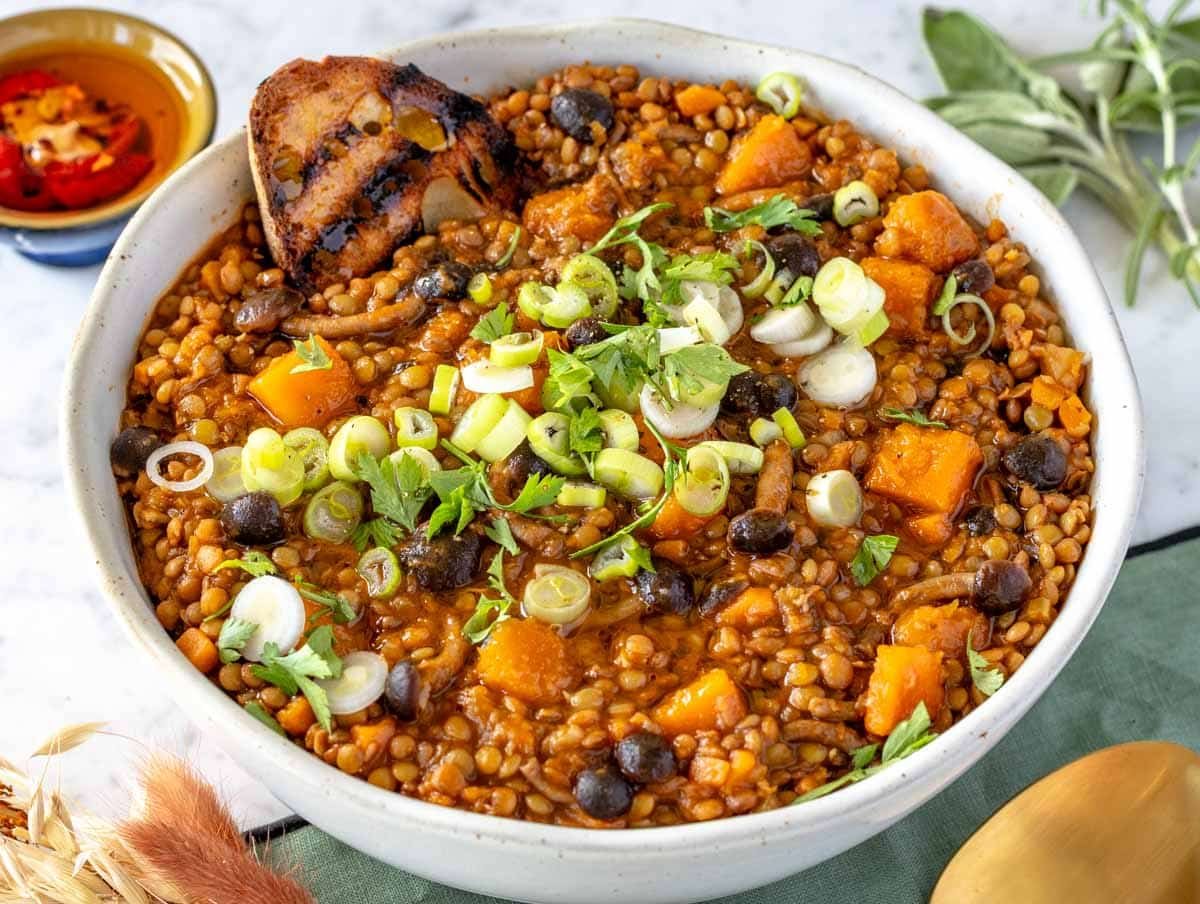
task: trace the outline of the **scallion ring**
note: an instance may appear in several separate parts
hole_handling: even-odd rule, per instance
[[[544,335],[539,329],[531,332],[519,332],[500,337],[491,343],[489,353],[490,362],[500,366],[509,367],[534,364],[541,355],[544,342]]]
[[[608,265],[598,257],[588,254],[580,254],[571,259],[563,269],[560,275],[561,284],[569,284],[579,287],[587,294],[594,315],[606,320],[610,319],[616,312],[618,297],[616,279]]]
[[[790,270],[785,267],[777,271],[774,278],[762,293],[764,298],[772,305],[778,305],[793,283],[794,278]]]
[[[713,516],[724,507],[730,488],[730,472],[723,456],[715,450],[701,444],[689,448],[686,454],[684,474],[674,483],[673,492],[676,500],[685,511],[701,517]]]
[[[230,446],[221,449],[213,454],[214,472],[205,485],[206,492],[219,502],[226,503],[248,492],[241,478],[241,464],[242,446]]]
[[[965,304],[978,306],[983,312],[988,325],[987,339],[975,350],[966,357],[978,357],[990,346],[995,334],[995,323],[994,316],[989,305],[980,296],[964,293],[956,296],[953,302],[944,312],[941,317],[944,330],[953,343],[962,346],[969,345],[975,340],[977,333],[974,323],[970,324],[966,334],[960,334],[955,330],[951,321],[951,314],[955,307]]]
[[[303,516],[303,527],[305,534],[311,538],[334,543],[346,542],[361,520],[364,506],[361,494],[355,486],[341,481],[336,481],[319,490],[307,503]]]
[[[396,556],[392,551],[384,547],[375,547],[363,553],[356,566],[356,570],[367,586],[368,595],[373,598],[381,598],[388,597],[395,593],[401,577],[401,570]]]
[[[267,491],[283,506],[289,505],[303,494],[305,481],[305,463],[299,452],[285,444],[282,437],[274,429],[263,427],[250,432],[242,451],[241,477],[248,491]]]
[[[152,482],[161,487],[179,493],[192,491],[202,486],[214,475],[214,456],[207,446],[195,441],[182,441],[161,446],[151,453],[146,462],[146,472]],[[193,477],[184,481],[172,481],[163,477],[158,466],[166,458],[181,454],[193,455],[201,459],[201,470]]]
[[[532,320],[541,321],[543,309],[554,297],[554,290],[549,287],[536,282],[531,281],[522,284],[518,290],[517,303],[519,310]]]
[[[471,300],[477,304],[489,307],[493,297],[493,284],[488,274],[480,272],[474,275],[467,284],[467,293]]]
[[[313,428],[303,427],[291,430],[283,436],[284,444],[295,450],[303,462],[305,474],[304,481],[304,491],[309,492],[317,490],[328,482],[330,475],[328,464],[329,443],[321,432]]]
[[[743,297],[752,299],[760,297],[771,284],[775,276],[776,264],[773,257],[761,242],[749,239],[746,243],[746,252],[743,258],[748,258],[751,251],[756,251],[762,255],[763,261],[761,268],[755,278],[740,289]]]
[[[541,308],[541,322],[555,329],[565,329],[578,320],[592,316],[593,310],[589,293],[577,284],[569,283],[560,283],[551,293],[552,297]]]
[[[848,227],[878,215],[879,211],[879,200],[873,189],[866,183],[860,180],[855,180],[837,189],[833,199],[833,212],[836,222],[843,227]]]
[[[523,610],[527,615],[552,625],[572,625],[586,614],[590,605],[591,583],[586,576],[568,567],[547,565],[541,567],[535,577],[526,584],[522,598]]]
[[[396,447],[416,447],[426,449],[436,449],[439,437],[438,428],[431,412],[413,407],[400,407],[395,410],[393,417],[396,428]]]
[[[765,76],[758,84],[755,91],[755,97],[771,108],[773,112],[790,120],[799,112],[803,95],[803,85],[799,78],[791,73],[779,71]]]

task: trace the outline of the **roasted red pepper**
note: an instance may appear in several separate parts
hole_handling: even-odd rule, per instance
[[[61,85],[62,81],[52,74],[39,70],[30,70],[16,73],[0,78],[0,104],[25,96],[39,93],[51,87]]]
[[[4,136],[0,136],[0,206],[26,211],[42,211],[53,207],[54,200],[47,191],[42,176],[29,167],[26,161],[20,144]]]
[[[97,160],[95,156],[69,162],[52,162],[45,167],[44,184],[49,194],[60,206],[70,209],[78,209],[89,207],[121,194],[131,188],[151,169],[154,161],[146,154],[126,154],[116,158],[112,164],[94,171],[92,167]]]

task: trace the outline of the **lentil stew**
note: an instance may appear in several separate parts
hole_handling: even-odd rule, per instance
[[[157,303],[140,342],[112,458],[142,579],[183,655],[252,715],[337,768],[387,790],[494,815],[585,827],[672,825],[782,807],[860,779],[897,756],[882,746],[903,725],[912,749],[983,703],[1053,625],[1091,532],[1092,418],[1083,400],[1088,360],[1073,348],[1022,247],[999,221],[975,224],[933,187],[929,173],[802,103],[798,79],[776,72],[759,85],[686,83],[620,66],[583,64],[478,101],[513,147],[512,190],[481,198],[482,213],[443,219],[427,234],[399,237],[386,265],[316,287],[275,265],[267,232],[295,208],[250,203]]]

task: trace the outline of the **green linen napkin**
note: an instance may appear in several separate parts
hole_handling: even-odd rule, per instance
[[[963,842],[1001,805],[1041,776],[1098,748],[1142,738],[1169,740],[1200,750],[1200,666],[1196,665],[1200,642],[1200,579],[1200,538],[1189,536],[1140,548],[1126,560],[1113,591],[1089,636],[1045,696],[989,755],[937,797],[893,827],[836,858],[772,885],[721,900],[719,904],[763,904],[794,901],[900,904],[926,901],[942,869]],[[454,890],[394,869],[352,849],[311,826],[272,839],[266,848],[267,858],[280,865],[301,864],[301,875],[321,904],[502,904],[500,899]]]

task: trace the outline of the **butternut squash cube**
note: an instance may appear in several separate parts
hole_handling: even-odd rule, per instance
[[[580,186],[563,188],[542,193],[531,198],[526,205],[522,217],[524,226],[531,232],[546,237],[556,239],[566,236],[572,236],[586,242],[593,242],[601,237],[615,222],[614,214],[616,198],[607,179],[597,176]]]
[[[876,238],[875,250],[878,255],[890,258],[901,258],[924,264],[936,272],[943,273],[976,254],[979,247],[978,237],[952,201],[939,192],[929,190],[899,196],[892,203],[884,219],[885,230]]]
[[[661,702],[653,711],[654,721],[669,735],[688,734],[706,730],[728,730],[744,718],[748,710],[743,693],[723,668],[715,668],[701,675],[690,684],[676,690]]]
[[[956,513],[974,482],[976,474],[983,461],[981,450],[973,437],[953,430],[900,424],[886,435],[875,451],[865,482],[867,489],[898,503],[925,513],[943,513],[949,515]]]
[[[505,620],[495,627],[479,652],[477,668],[480,679],[488,688],[509,694],[533,705],[549,705],[557,702],[574,679],[574,667],[563,639],[553,628],[533,618]]]
[[[358,385],[347,363],[327,340],[317,335],[314,340],[331,362],[328,368],[293,372],[295,368],[307,364],[295,350],[275,359],[248,384],[247,391],[284,427],[321,427],[352,402],[358,390]]]
[[[877,648],[875,664],[869,681],[865,704],[866,712],[864,722],[866,729],[873,735],[886,736],[901,722],[910,716],[920,702],[924,702],[931,719],[936,716],[942,705],[944,692],[941,670],[943,653],[930,651],[923,646],[882,645]]]
[[[887,334],[903,338],[920,338],[926,335],[930,305],[937,294],[939,281],[937,275],[925,265],[906,261],[872,257],[862,260],[861,265],[866,275],[880,285],[885,291],[884,309],[890,323]]]
[[[811,168],[812,156],[810,148],[786,119],[777,115],[766,115],[749,132],[735,140],[727,161],[716,182],[717,193],[727,195],[758,188],[781,186],[787,182],[805,177]]]
[[[974,649],[980,648],[986,640],[987,626],[986,618],[973,609],[952,602],[941,606],[921,605],[906,609],[899,617],[892,628],[892,638],[895,644],[902,646],[921,646],[932,652],[940,652],[948,659],[965,661],[967,640],[971,637]]]

